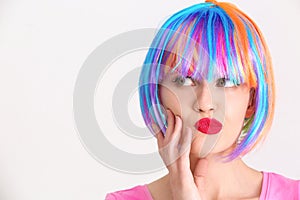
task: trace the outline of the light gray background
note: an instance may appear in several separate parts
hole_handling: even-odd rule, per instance
[[[74,124],[72,106],[72,98],[75,81],[81,66],[89,54],[104,41],[117,34],[139,28],[156,27],[171,14],[183,8],[201,1],[172,0],[162,1],[158,0],[144,1],[133,0],[125,1],[111,1],[55,0],[39,1],[1,0],[0,5],[0,92],[0,200],[42,200],[59,199],[64,200],[103,199],[107,192],[123,189],[150,182],[165,174],[166,170],[150,174],[132,175],[118,172],[101,165],[83,147],[77,134]],[[272,54],[277,85],[277,105],[274,123],[267,142],[259,149],[245,158],[247,163],[258,170],[271,171],[296,179],[300,179],[300,169],[299,92],[300,86],[299,79],[300,69],[299,62],[300,30],[299,26],[300,12],[300,0],[267,0],[263,1],[255,0],[230,1],[236,4],[258,23],[265,36]],[[149,152],[145,148],[155,150],[155,141],[151,140],[146,144],[140,145],[139,141],[122,138],[122,142],[116,141],[115,145],[129,152]],[[139,65],[145,53],[141,51],[120,60],[114,65]],[[135,94],[129,106],[132,120],[141,125]],[[101,104],[94,107],[99,114]],[[100,102],[102,93],[95,96]],[[114,90],[109,87],[105,90]]]

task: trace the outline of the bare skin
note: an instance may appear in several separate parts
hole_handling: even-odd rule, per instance
[[[194,84],[175,85],[173,80],[176,74],[169,79],[165,79],[160,89],[160,97],[164,107],[167,109],[167,119],[168,127],[165,136],[159,131],[156,136],[161,157],[165,163],[169,173],[165,176],[149,184],[148,188],[154,200],[166,200],[170,199],[179,200],[212,200],[259,199],[261,192],[263,177],[262,172],[253,169],[246,165],[240,157],[228,163],[222,163],[218,158],[219,155],[225,155],[236,145],[235,142],[240,132],[244,117],[253,113],[253,94],[250,89],[245,84],[238,87],[228,87],[224,89],[226,101],[226,105],[212,99],[211,89],[206,82]],[[218,113],[225,113],[224,120],[224,126],[220,135],[214,147],[209,154],[204,157],[200,156],[206,135],[191,127],[191,121],[196,118],[203,117],[207,117],[218,116]],[[219,88],[213,88],[217,93],[221,91]],[[189,96],[188,100],[183,100],[185,96]],[[226,112],[222,112],[222,108],[224,111],[226,107]],[[197,110],[194,110],[196,104]]]
[[[216,199],[220,200],[249,199],[259,199],[262,185],[263,177],[262,173],[247,166],[241,159],[237,159],[229,163],[224,164],[214,160],[214,156],[209,156],[203,159],[200,159],[189,154],[190,149],[187,149],[179,159],[175,162],[168,166],[169,174],[149,184],[148,183],[148,188],[154,200],[167,199],[201,199],[205,200]],[[164,139],[162,135],[158,135],[158,141],[163,142],[160,140]],[[163,143],[158,145],[162,147]],[[187,142],[185,145],[189,145]]]
[[[165,176],[159,179],[148,184],[148,188],[152,196],[153,200],[172,199],[172,196],[169,191],[171,190],[168,178],[168,175]],[[252,190],[248,192],[239,196],[235,196],[231,195],[231,197],[210,197],[212,198],[206,197],[206,199],[212,199],[217,200],[215,199],[226,200],[259,200],[260,192],[261,188],[259,188],[260,183],[259,180],[263,178],[261,177],[260,179],[259,176],[255,179],[257,179],[257,184],[254,184],[254,187],[258,187],[254,190],[255,189],[250,189]],[[247,193],[255,193],[255,190],[257,190],[256,194],[251,195],[247,195]],[[241,188],[240,185],[236,188]]]

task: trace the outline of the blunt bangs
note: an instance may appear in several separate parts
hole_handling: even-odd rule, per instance
[[[176,71],[183,76],[189,76],[198,81],[205,79],[209,82],[219,78],[225,78],[231,81],[236,85],[244,83],[255,89],[255,94],[256,110],[252,117],[246,119],[241,133],[246,136],[227,157],[229,161],[239,156],[244,155],[253,149],[259,142],[265,138],[273,118],[275,89],[273,81],[273,73],[270,55],[262,34],[257,26],[248,16],[231,4],[223,2],[215,3],[206,2],[194,5],[176,13],[167,20],[158,31],[149,49],[141,72],[139,85],[140,105],[143,117],[146,124],[152,133],[155,134],[153,123],[165,134],[166,128],[166,122],[164,112],[158,96],[158,84],[169,71]]]

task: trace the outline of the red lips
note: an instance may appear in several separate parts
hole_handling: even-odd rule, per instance
[[[212,119],[208,118],[203,118],[201,119],[195,123],[195,128],[199,131],[205,134],[215,134],[221,131],[222,127],[222,123],[217,120],[213,118]]]

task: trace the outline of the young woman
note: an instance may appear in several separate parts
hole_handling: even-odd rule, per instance
[[[179,11],[172,16],[165,22],[156,35],[146,57],[140,77],[140,85],[139,89],[141,108],[146,125],[157,138],[160,154],[169,172],[167,175],[151,183],[108,194],[106,199],[135,199],[156,200],[183,199],[188,200],[233,199],[300,199],[300,182],[284,177],[279,174],[255,170],[245,164],[241,158],[252,150],[265,139],[273,118],[275,92],[271,59],[267,46],[257,25],[244,13],[233,5],[225,2],[207,1]]]

